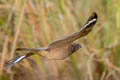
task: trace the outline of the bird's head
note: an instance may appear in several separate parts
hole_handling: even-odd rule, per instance
[[[78,43],[71,43],[69,47],[70,52],[73,53],[81,48],[81,45]]]

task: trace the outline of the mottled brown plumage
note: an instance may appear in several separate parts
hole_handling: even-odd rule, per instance
[[[28,51],[27,53],[23,55],[11,60],[6,63],[4,67],[7,68],[10,66],[12,66],[22,60],[26,58],[35,54],[37,54],[41,57],[48,60],[51,59],[60,60],[65,59],[75,52],[76,51],[81,48],[81,45],[78,43],[73,42],[76,40],[77,40],[77,39],[87,35],[92,29],[95,24],[97,21],[97,15],[94,11],[94,14],[93,12],[91,16],[90,16],[85,24],[79,32],[76,32],[68,36],[58,40],[54,41],[46,47],[36,48],[17,48],[16,51]]]

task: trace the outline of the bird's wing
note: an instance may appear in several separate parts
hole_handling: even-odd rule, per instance
[[[4,69],[8,69],[6,68],[11,67],[22,60],[33,55],[37,52],[39,51],[40,52],[46,49],[47,48],[17,48],[16,51],[28,51],[26,54],[19,56],[13,59],[8,61],[4,66]]]
[[[17,63],[24,59],[33,55],[35,54],[32,52],[28,52],[28,53],[17,57],[11,60],[9,60],[6,64],[5,62],[4,69],[8,69],[6,68],[11,67],[13,66]]]
[[[94,11],[91,16],[90,16],[85,24],[80,31],[72,34],[68,36],[61,39],[55,41],[50,44],[49,46],[59,46],[69,44],[74,41],[77,40],[77,39],[87,35],[92,29],[95,24],[97,21],[97,15]]]

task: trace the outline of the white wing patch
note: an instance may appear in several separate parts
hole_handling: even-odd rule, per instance
[[[84,26],[86,27],[90,25],[92,23],[98,20],[96,18],[91,20]]]
[[[17,59],[16,60],[14,63],[14,64],[18,62],[24,58],[25,58],[25,55],[22,56]]]

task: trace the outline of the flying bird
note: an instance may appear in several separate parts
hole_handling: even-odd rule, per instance
[[[58,40],[54,41],[47,46],[48,47],[34,48],[17,48],[16,51],[27,51],[27,53],[23,55],[17,57],[7,62],[4,66],[5,69],[7,69],[7,68],[12,66],[24,59],[31,56],[36,54],[45,59],[50,60],[50,59],[55,60],[61,60],[65,59],[81,48],[81,45],[79,43],[73,42],[76,40],[82,37],[87,35],[90,32],[97,21],[97,15],[94,11],[90,17],[89,17],[87,21],[80,30],[79,32],[76,32],[68,36]]]

